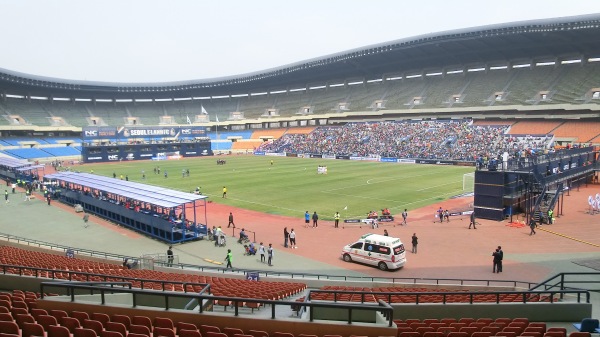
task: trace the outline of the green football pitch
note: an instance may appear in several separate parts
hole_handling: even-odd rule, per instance
[[[197,187],[214,202],[257,211],[264,213],[301,217],[306,211],[319,213],[321,219],[332,220],[334,212],[339,211],[343,218],[364,217],[369,210],[379,211],[387,207],[395,214],[401,213],[405,208],[409,210],[432,204],[463,193],[463,174],[475,171],[473,167],[389,163],[261,156],[224,156],[220,157],[187,158],[181,160],[159,161],[131,161],[107,164],[88,164],[83,167],[88,172],[108,176],[117,175],[117,180],[122,175],[131,180],[192,193]],[[317,174],[318,165],[327,165],[328,174]],[[216,165],[217,158],[226,160],[226,165]],[[227,199],[222,198],[222,188],[227,186]],[[182,177],[182,170],[189,170],[190,176]],[[160,167],[160,175],[154,173],[154,167]],[[142,171],[145,172],[146,179],[142,181]],[[163,177],[166,170],[168,178]]]

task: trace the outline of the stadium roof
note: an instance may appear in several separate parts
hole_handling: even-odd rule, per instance
[[[200,200],[207,199],[206,196],[187,193],[155,186],[132,182],[86,173],[64,172],[46,175],[45,174],[44,179],[63,181],[122,196],[131,199],[147,203],[166,208],[171,208]]]
[[[427,69],[441,69],[468,65],[503,64],[518,61],[538,62],[552,60],[566,60],[570,58],[584,58],[600,57],[600,14],[576,16],[516,22],[432,33],[359,48],[261,71],[227,77],[160,83],[123,83],[78,81],[38,76],[0,69],[0,93],[17,95],[74,98],[109,99],[129,98],[140,99],[206,97],[221,95],[242,94],[254,91],[297,88],[319,83],[338,83],[352,78],[379,79],[388,74],[396,74]]]
[[[33,164],[26,161],[17,159],[10,157],[1,157],[0,160],[0,167],[15,168],[17,168],[29,166],[33,165]]]

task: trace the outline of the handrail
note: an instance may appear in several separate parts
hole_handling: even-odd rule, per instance
[[[106,304],[105,293],[122,293],[131,294],[134,309],[137,305],[137,295],[155,296],[164,297],[164,310],[170,310],[169,297],[182,298],[189,298],[196,299],[200,304],[205,300],[215,301],[220,300],[231,301],[234,308],[234,315],[239,317],[239,304],[250,303],[271,304],[271,318],[275,319],[276,307],[281,305],[314,308],[334,308],[347,310],[348,314],[348,324],[353,324],[352,313],[353,310],[370,311],[382,312],[388,321],[388,326],[392,328],[393,320],[393,307],[383,301],[378,301],[377,305],[346,303],[323,303],[319,302],[315,303],[308,301],[303,302],[289,301],[270,300],[251,298],[216,296],[199,293],[186,293],[167,291],[139,290],[131,288],[131,283],[123,282],[88,282],[84,283],[78,282],[41,282],[40,289],[42,300],[46,289],[54,287],[65,288],[71,297],[71,302],[75,302],[75,290],[80,289],[89,290],[93,293],[96,291],[100,293],[101,302],[102,306]],[[310,310],[309,321],[314,321],[314,311]],[[203,305],[199,305],[199,313],[203,313],[204,309]],[[126,288],[115,288],[114,285],[128,287]]]
[[[554,209],[555,204],[558,199],[559,195],[562,193],[564,184],[562,183],[564,182],[560,182],[557,184],[557,188],[555,193],[553,197],[550,201],[548,207],[549,211],[551,209]],[[549,221],[550,223],[551,219],[549,219]]]
[[[524,304],[528,302],[526,295],[536,296],[540,296],[547,293],[550,297],[550,302],[553,302],[553,294],[560,294],[562,298],[566,294],[577,294],[577,300],[579,303],[581,294],[586,294],[586,301],[589,302],[589,293],[584,290],[564,290],[562,287],[561,290],[547,290],[533,292],[532,288],[526,292],[518,291],[490,291],[486,292],[476,291],[446,292],[439,292],[435,291],[427,292],[383,292],[340,290],[311,290],[308,294],[308,300],[312,293],[334,293],[334,302],[337,301],[338,294],[357,294],[361,295],[361,302],[364,302],[365,295],[382,295],[388,297],[388,302],[391,302],[391,296],[396,295],[411,296],[415,296],[415,304],[419,304],[419,297],[427,295],[442,295],[443,299],[442,303],[446,303],[449,296],[465,295],[469,296],[469,303],[474,303],[474,296],[481,295],[495,295],[497,304],[500,302],[500,295],[517,294],[522,295]],[[144,288],[144,283],[161,283],[161,292],[170,292],[164,289],[166,285],[173,285],[177,284],[182,285],[184,293],[188,293],[188,285],[195,286],[202,286],[202,289],[197,293],[202,295],[206,293],[211,294],[211,284],[150,279],[144,279],[121,276],[90,273],[78,271],[65,271],[61,270],[0,264],[0,268],[3,274],[7,274],[7,269],[13,268],[19,270],[19,276],[22,276],[24,271],[28,270],[35,271],[35,277],[42,277],[40,272],[48,272],[51,279],[55,280],[59,279],[55,274],[68,274],[68,282],[73,281],[73,277],[77,275],[87,277],[84,283],[95,283],[89,278],[94,277],[98,277],[104,280],[96,283],[113,283],[118,282],[125,283],[140,282],[140,290],[148,290],[157,291],[153,288]]]
[[[600,272],[564,272],[555,275],[545,280],[540,283],[529,289],[531,291],[535,291],[536,289],[543,288],[546,290],[558,287],[560,290],[569,289],[580,289],[572,287],[566,285],[569,284],[593,284],[600,285]],[[581,280],[581,276],[593,276],[594,280],[589,281]],[[575,280],[568,279],[569,276],[579,276],[579,279]],[[600,288],[596,289],[586,289],[590,291],[600,292]]]
[[[4,233],[0,233],[0,238],[4,238],[7,241],[15,241],[20,244],[20,243],[24,242],[30,245],[36,245],[39,247],[47,247],[53,250],[57,248],[65,252],[70,249],[79,254],[83,253],[92,257],[96,256],[103,257],[106,259],[110,258],[116,261],[122,260],[125,258],[134,259],[138,259],[135,257],[124,255],[103,252],[87,249],[79,248],[75,248],[68,246],[57,244],[39,240],[25,238],[9,234]]]
[[[500,295],[520,295],[522,303],[541,302],[535,299],[545,296],[549,299],[550,303],[555,303],[554,295],[560,294],[560,299],[567,295],[577,295],[577,302],[581,303],[581,295],[585,295],[585,303],[590,303],[590,294],[588,290],[574,289],[572,290],[561,290],[521,291],[492,291],[478,292],[474,291],[454,292],[381,292],[363,291],[341,290],[309,290],[308,299],[314,293],[334,294],[334,302],[338,302],[338,294],[352,294],[361,296],[361,303],[365,303],[365,296],[386,296],[389,304],[393,296],[408,296],[415,297],[415,304],[420,304],[420,297],[425,296],[438,295],[442,295],[442,304],[446,304],[449,296],[469,296],[469,304],[477,303],[473,297],[484,295],[494,295],[496,299],[495,301],[497,304],[501,302]]]
[[[5,264],[0,264],[0,271],[4,274],[8,274],[7,269],[12,268],[20,270],[18,276],[22,276],[25,270],[36,271],[32,276],[42,278],[40,271],[49,273],[51,279],[58,279],[55,274],[60,273],[69,275],[69,280],[73,280],[73,276],[78,275],[86,276],[86,281],[90,281],[90,277],[94,276],[103,278],[106,282],[107,280],[140,281],[143,288],[144,283],[161,283],[164,290],[164,285],[171,284],[193,285],[198,285],[203,286],[202,292],[207,291],[210,293],[210,284],[173,281],[164,281],[153,279],[144,279],[121,276],[91,273],[81,271],[63,270],[33,267]],[[449,282],[456,281],[458,285],[467,285],[472,286],[483,285],[490,286],[494,283],[502,283],[506,286],[510,286],[517,287],[518,284],[526,284],[528,288],[532,286],[531,282],[499,280],[467,279],[443,279],[411,278],[393,278],[389,279],[380,277],[343,276],[338,277],[346,281],[352,281],[353,279],[365,282],[384,282],[387,280],[393,280],[395,284],[400,280],[412,280],[411,284],[417,284],[417,281],[435,281],[432,285],[449,284],[439,282],[444,281]],[[314,274],[297,274],[300,275],[313,275],[320,279],[324,279],[317,277],[322,276],[337,277],[328,275]],[[244,274],[253,273],[257,271],[244,271]],[[273,274],[281,275],[285,272],[273,272]],[[267,277],[270,273],[264,272]],[[333,278],[327,278],[329,281]],[[408,281],[401,284],[409,283]]]

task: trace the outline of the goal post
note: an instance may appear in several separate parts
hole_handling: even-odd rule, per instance
[[[474,188],[475,172],[470,172],[472,173],[467,173],[463,175],[463,191],[466,192],[474,192]]]

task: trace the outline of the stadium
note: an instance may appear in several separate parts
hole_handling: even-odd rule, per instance
[[[0,337],[106,336],[111,337],[262,336],[537,337],[588,337],[597,327],[600,235],[593,217],[599,212],[597,147],[600,141],[600,14],[502,24],[428,34],[355,49],[253,73],[214,79],[160,83],[116,83],[64,80],[0,69],[0,174],[7,184],[1,218],[1,258]],[[369,232],[384,233],[402,238],[408,263],[397,272],[341,260],[342,248]],[[275,245],[274,266],[267,266],[255,256],[245,256],[243,245],[235,243],[241,227],[248,230],[250,242]],[[489,274],[492,251],[500,244],[506,253],[505,272]],[[362,222],[367,211],[389,208],[395,221]],[[289,249],[281,231],[296,227],[299,249]],[[210,233],[213,226],[222,226],[229,242],[213,245]],[[304,225],[304,212],[320,213],[319,225]],[[419,253],[408,254],[412,234],[419,234]],[[233,268],[225,268],[223,261],[228,249],[234,252]],[[334,212],[342,211],[343,228],[333,228]],[[438,207],[452,211],[446,222],[435,213]],[[402,226],[399,220],[404,209],[409,209],[408,225]],[[229,213],[235,214],[234,228],[224,227]],[[470,213],[476,216],[477,231],[470,231]],[[177,254],[171,259],[164,253],[171,244]],[[528,224],[539,224],[533,237]]]

